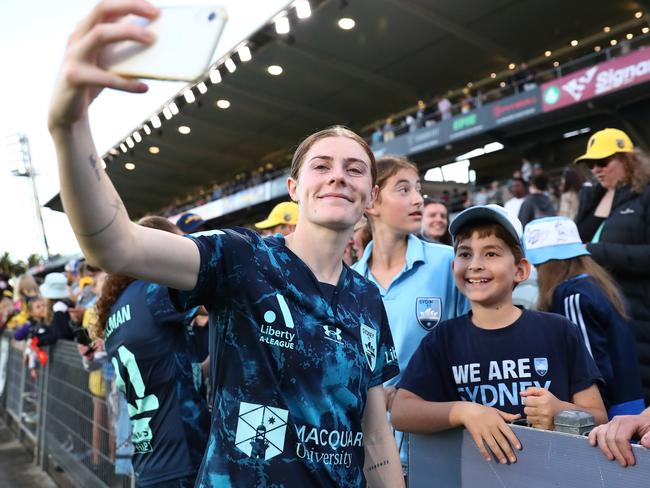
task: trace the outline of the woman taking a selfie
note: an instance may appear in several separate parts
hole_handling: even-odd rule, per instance
[[[346,129],[337,126],[308,136],[295,152],[288,181],[289,196],[301,206],[296,231],[288,236],[263,238],[245,229],[218,231],[198,237],[185,238],[132,224],[120,198],[101,166],[92,138],[87,114],[89,103],[105,86],[131,92],[145,92],[146,85],[102,70],[95,63],[98,51],[108,43],[127,39],[145,43],[154,42],[146,28],[117,24],[113,20],[130,13],[154,19],[159,12],[147,2],[117,0],[100,3],[79,25],[70,38],[49,114],[49,128],[57,148],[63,205],[86,258],[105,269],[171,287],[171,296],[180,310],[203,304],[210,314],[211,381],[215,388],[211,432],[196,486],[308,486],[359,487],[366,481],[373,486],[403,486],[398,454],[387,423],[382,383],[398,373],[390,332],[378,290],[342,263],[342,256],[354,226],[374,198],[376,170],[373,154],[363,139]]]
[[[645,402],[650,404],[650,167],[647,156],[633,146],[632,142],[626,133],[617,129],[604,129],[593,134],[589,140],[586,153],[575,160],[587,164],[597,181],[583,186],[576,223],[582,240],[594,260],[609,271],[619,286],[626,300],[637,342]]]

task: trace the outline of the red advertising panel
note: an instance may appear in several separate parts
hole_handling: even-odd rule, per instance
[[[573,73],[542,85],[543,103],[543,111],[547,112],[578,103],[650,80],[650,49],[642,49],[630,54],[613,59]]]

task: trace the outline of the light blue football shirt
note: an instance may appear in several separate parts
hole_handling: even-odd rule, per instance
[[[411,234],[408,238],[405,267],[392,281],[386,290],[376,280],[369,269],[368,262],[372,253],[373,241],[368,244],[362,257],[352,268],[378,287],[384,303],[400,367],[400,374],[385,383],[393,386],[401,379],[401,375],[424,336],[440,322],[464,315],[470,308],[468,301],[456,288],[453,278],[451,265],[454,257],[454,252],[451,246],[424,241]]]

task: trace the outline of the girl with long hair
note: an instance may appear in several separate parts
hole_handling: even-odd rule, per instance
[[[210,349],[213,410],[210,438],[195,485],[247,487],[261,485],[359,487],[366,481],[373,486],[404,486],[397,451],[387,422],[382,383],[398,373],[390,332],[381,298],[374,287],[342,263],[343,253],[355,225],[374,198],[376,170],[373,153],[362,138],[346,128],[334,127],[308,136],[296,150],[287,182],[289,197],[299,205],[298,225],[292,235],[264,238],[244,229],[225,230],[187,238],[133,224],[101,164],[92,140],[87,107],[103,86],[134,92],[146,91],[144,83],[115,75],[98,67],[96,53],[106,44],[125,39],[147,44],[154,40],[147,28],[114,22],[126,13],[154,19],[160,12],[145,1],[108,0],[99,4],[79,25],[70,38],[49,112],[49,128],[57,150],[64,207],[87,260],[109,270],[171,287],[171,296],[180,311],[204,304],[210,315]],[[117,330],[130,316],[125,308],[111,325],[110,316],[108,327]],[[145,396],[141,407],[154,408]]]
[[[454,283],[451,266],[454,256],[453,247],[423,241],[417,237],[421,227],[423,199],[420,192],[420,179],[417,167],[407,159],[397,156],[383,156],[377,162],[377,183],[379,191],[376,199],[366,212],[372,231],[372,239],[361,258],[353,268],[378,287],[384,301],[394,341],[400,369],[404,370],[423,337],[441,321],[453,318],[463,314],[469,309],[467,302],[458,291]],[[389,380],[385,390],[387,407],[389,411],[396,391],[394,385],[399,380],[398,376]],[[402,446],[402,463],[406,461],[406,444],[398,433],[398,441]]]
[[[575,223],[566,217],[549,217],[532,221],[525,227],[524,238],[527,258],[537,267],[539,292],[538,309],[564,315],[580,329],[587,349],[595,361],[604,380],[601,391],[609,416],[637,414],[643,410],[644,406],[641,390],[641,382],[632,327],[629,323],[624,301],[615,283],[608,273],[592,259],[589,253],[582,244]]]

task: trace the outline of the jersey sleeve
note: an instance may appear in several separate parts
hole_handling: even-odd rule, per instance
[[[167,288],[152,283],[147,286],[146,293],[146,300],[148,308],[157,323],[165,325],[186,324],[190,323],[200,307],[193,307],[186,311],[179,312],[172,302]]]
[[[200,266],[195,287],[191,290],[186,291],[169,289],[169,294],[174,307],[179,311],[187,311],[194,307],[202,305],[208,306],[213,304],[218,296],[222,295],[225,287],[226,265],[225,251],[230,237],[224,231],[211,231],[208,235],[192,236],[186,236],[196,244],[200,255]]]
[[[410,391],[425,400],[439,402],[459,400],[448,373],[449,369],[443,350],[441,332],[443,324],[439,324],[423,339],[410,360],[397,387]]]
[[[394,345],[393,340],[384,306],[379,298],[381,311],[381,321],[379,334],[376,363],[373,376],[370,383],[370,388],[379,385],[399,374],[399,368],[397,360],[397,356]]]
[[[586,389],[594,384],[602,382],[602,377],[593,359],[588,351],[577,327],[571,323],[567,323],[566,332],[565,336],[566,340],[567,363],[569,376],[569,391],[572,396],[577,393]]]

